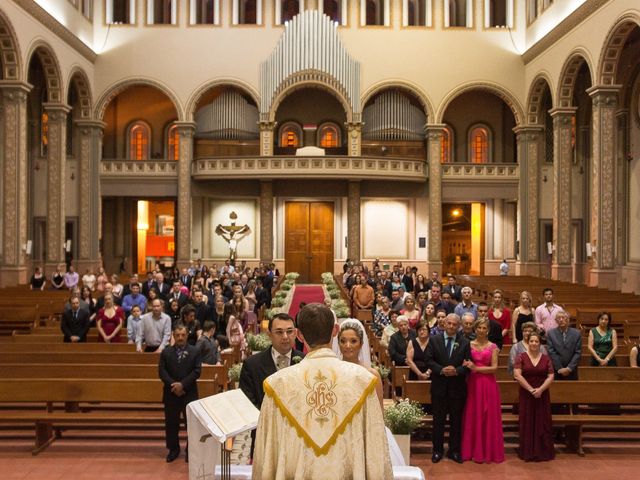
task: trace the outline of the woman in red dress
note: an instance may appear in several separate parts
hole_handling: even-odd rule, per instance
[[[501,290],[497,289],[492,293],[493,300],[493,304],[488,314],[490,319],[496,321],[501,325],[502,329],[503,343],[507,345],[511,344],[510,336],[511,324],[511,313],[509,309],[504,306],[503,299],[503,295]]]
[[[520,440],[519,457],[526,461],[546,461],[551,460],[555,457],[552,427],[552,420],[549,388],[554,378],[553,364],[549,356],[542,353],[540,349],[541,338],[537,332],[532,332],[529,338],[529,350],[520,354],[516,359],[514,367],[514,377],[520,386],[519,403],[519,434]]]
[[[124,310],[120,307],[114,304],[113,297],[110,293],[104,296],[104,307],[99,310],[96,316],[97,327],[99,332],[98,339],[99,342],[110,343],[120,343],[120,332],[122,328],[124,320]]]

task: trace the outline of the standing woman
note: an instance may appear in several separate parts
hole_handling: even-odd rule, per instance
[[[62,266],[58,265],[56,269],[56,271],[53,275],[51,279],[53,289],[58,290],[65,288],[64,278],[64,274],[62,272]]]
[[[504,344],[510,344],[511,317],[511,313],[509,309],[505,307],[503,300],[503,295],[501,290],[497,289],[493,293],[493,305],[489,312],[489,318],[497,322],[501,325]]]
[[[120,307],[114,304],[113,294],[106,294],[104,297],[104,307],[99,310],[96,316],[98,333],[98,341],[106,343],[120,343],[120,332],[123,326],[124,320],[124,310]]]
[[[463,416],[462,453],[462,460],[472,460],[478,463],[500,463],[504,461],[504,447],[500,391],[495,376],[498,366],[498,358],[499,350],[497,346],[488,340],[490,322],[487,318],[476,320],[475,325],[476,340],[471,341],[471,359],[463,363],[471,371],[467,379],[467,397]]]
[[[520,295],[520,305],[514,309],[512,314],[511,329],[512,327],[511,337],[514,344],[523,340],[522,326],[528,322],[534,322],[534,310],[532,307],[532,301],[531,294],[527,291],[522,291]]]
[[[430,329],[434,327],[437,321],[436,319],[435,304],[429,300],[424,307],[423,319],[427,321]]]
[[[257,297],[255,292],[256,290],[256,281],[252,279],[247,284],[247,291],[245,295],[245,298],[248,303],[248,312],[256,312]]]
[[[85,286],[81,288],[81,299],[87,304],[90,316],[90,321],[92,326],[95,326],[96,308],[97,301],[92,297],[92,293],[89,287]]]
[[[416,303],[415,299],[413,295],[407,295],[404,302],[405,308],[401,310],[401,314],[406,316],[409,322],[410,328],[415,329],[420,319],[420,310],[416,307]]]
[[[417,297],[420,293],[427,291],[426,282],[423,274],[417,274],[416,279],[414,287],[414,293]]]
[[[107,283],[108,279],[108,277],[105,271],[104,267],[99,267],[98,272],[98,274],[96,278],[96,291],[100,292],[104,292],[105,288],[105,284]]]
[[[410,370],[409,380],[429,380],[431,371],[428,368],[426,361],[426,350],[430,339],[428,323],[424,320],[421,320],[417,326],[417,337],[408,342],[406,354],[406,363]]]
[[[591,366],[616,366],[617,364],[615,355],[618,349],[617,340],[617,335],[616,330],[610,327],[611,317],[610,313],[606,312],[600,312],[598,316],[598,325],[589,331],[588,342],[588,348],[592,356]]]
[[[42,272],[40,267],[35,267],[34,273],[30,280],[30,290],[44,290],[46,283],[46,277]]]
[[[407,266],[404,274],[402,278],[402,282],[406,287],[406,292],[410,293],[414,292],[414,286],[416,282],[416,276],[411,267]]]
[[[555,456],[553,437],[551,408],[549,388],[554,379],[553,364],[549,356],[542,353],[540,349],[541,337],[536,331],[529,335],[528,351],[520,354],[517,358],[514,367],[514,378],[520,384],[519,405],[519,436],[520,440],[519,457],[526,461],[545,461],[552,460]]]

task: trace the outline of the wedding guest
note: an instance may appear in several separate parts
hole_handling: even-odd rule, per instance
[[[495,289],[492,295],[493,303],[489,311],[489,319],[495,321],[501,325],[501,334],[503,338],[503,344],[511,344],[510,336],[511,326],[511,312],[504,304],[502,291],[498,289]]]
[[[531,294],[527,291],[522,291],[520,295],[520,305],[513,310],[511,325],[512,331],[511,336],[514,343],[519,342],[523,340],[522,326],[525,323],[534,321],[534,311],[532,307],[532,301]]]
[[[639,366],[639,361],[638,363],[639,358],[640,346],[640,342],[639,342],[630,349],[630,354],[629,352],[630,360],[630,366],[634,368],[638,368]]]
[[[445,323],[447,315],[446,311],[441,309],[436,312],[436,321],[435,325],[431,328],[430,332],[430,336],[434,337],[439,334],[443,334],[446,329]]]
[[[532,321],[522,325],[523,340],[516,343],[512,346],[509,352],[508,366],[507,369],[510,375],[513,375],[513,371],[516,358],[521,354],[528,351],[528,341],[531,333],[538,333],[538,329],[535,323]],[[545,346],[541,344],[540,349],[543,354],[548,354]]]
[[[380,342],[381,346],[388,349],[389,343],[391,338],[398,330],[397,320],[399,316],[399,312],[396,310],[391,310],[390,315],[389,313],[390,324],[385,327],[382,333],[382,338],[381,336]]]
[[[556,373],[555,380],[578,380],[578,366],[581,358],[582,350],[582,337],[580,332],[576,329],[569,326],[569,314],[563,310],[556,314],[556,320],[559,326],[547,332],[547,348]]]
[[[396,366],[406,366],[406,361],[407,345],[415,337],[415,333],[410,329],[408,320],[405,315],[400,315],[397,319],[398,331],[391,336],[388,348],[389,356]]]
[[[55,290],[60,290],[64,288],[65,288],[65,278],[63,273],[62,272],[62,266],[57,264],[56,271],[54,274],[51,279],[52,287]]]
[[[127,319],[127,335],[129,344],[136,344],[139,329],[139,325],[141,318],[142,311],[139,305],[134,305],[131,309],[131,313]]]
[[[616,366],[617,364],[615,355],[618,349],[617,334],[616,330],[610,327],[611,318],[611,314],[607,312],[601,312],[598,316],[598,325],[589,331],[588,342],[588,349],[592,356],[591,363],[592,366]]]
[[[417,336],[408,343],[406,351],[406,363],[410,369],[409,380],[429,380],[430,374],[426,361],[426,350],[430,339],[428,323],[424,320],[420,320],[417,326]]]
[[[462,332],[465,337],[470,341],[475,340],[476,336],[474,328],[476,320],[475,320],[474,316],[471,312],[467,312],[462,315]]]
[[[533,332],[529,335],[528,351],[520,354],[516,359],[514,366],[514,377],[520,386],[519,399],[519,432],[520,444],[518,452],[519,457],[526,461],[545,461],[552,460],[555,456],[549,388],[554,379],[554,367],[550,357],[540,351],[541,339],[539,333]]]
[[[467,395],[463,418],[462,439],[462,460],[474,460],[477,463],[500,463],[504,461],[504,447],[500,391],[495,375],[498,367],[499,348],[488,340],[489,326],[489,319],[478,319],[475,324],[476,339],[470,342],[471,352],[471,359],[463,363],[470,371],[467,381]]]
[[[106,294],[104,297],[104,307],[99,310],[96,315],[96,321],[98,333],[98,341],[106,343],[120,343],[120,332],[123,326],[124,320],[124,313],[123,309],[115,304],[112,294]]]
[[[46,276],[42,272],[41,267],[35,267],[34,272],[30,280],[30,290],[38,290],[43,291],[46,285]]]
[[[420,319],[420,310],[416,308],[416,303],[415,299],[413,295],[406,295],[404,302],[404,309],[400,311],[402,315],[406,316],[409,322],[410,328],[415,330],[418,323]]]

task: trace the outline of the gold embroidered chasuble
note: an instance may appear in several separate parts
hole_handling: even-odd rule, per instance
[[[381,408],[375,390],[377,379],[363,367],[340,360],[331,349],[319,349],[308,354],[300,364],[281,370],[264,381],[265,396],[262,406],[256,434],[253,473],[253,480],[316,480],[320,479],[343,480],[385,480],[393,477]]]

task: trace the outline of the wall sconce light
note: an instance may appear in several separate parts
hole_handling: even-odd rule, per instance
[[[38,161],[36,161],[35,164],[34,169],[35,171],[39,171],[40,170],[40,166]]]
[[[71,180],[75,180],[75,174],[76,173],[72,172],[70,178]]]
[[[548,180],[547,177],[546,173],[543,177],[543,179],[542,179],[545,184]]]

